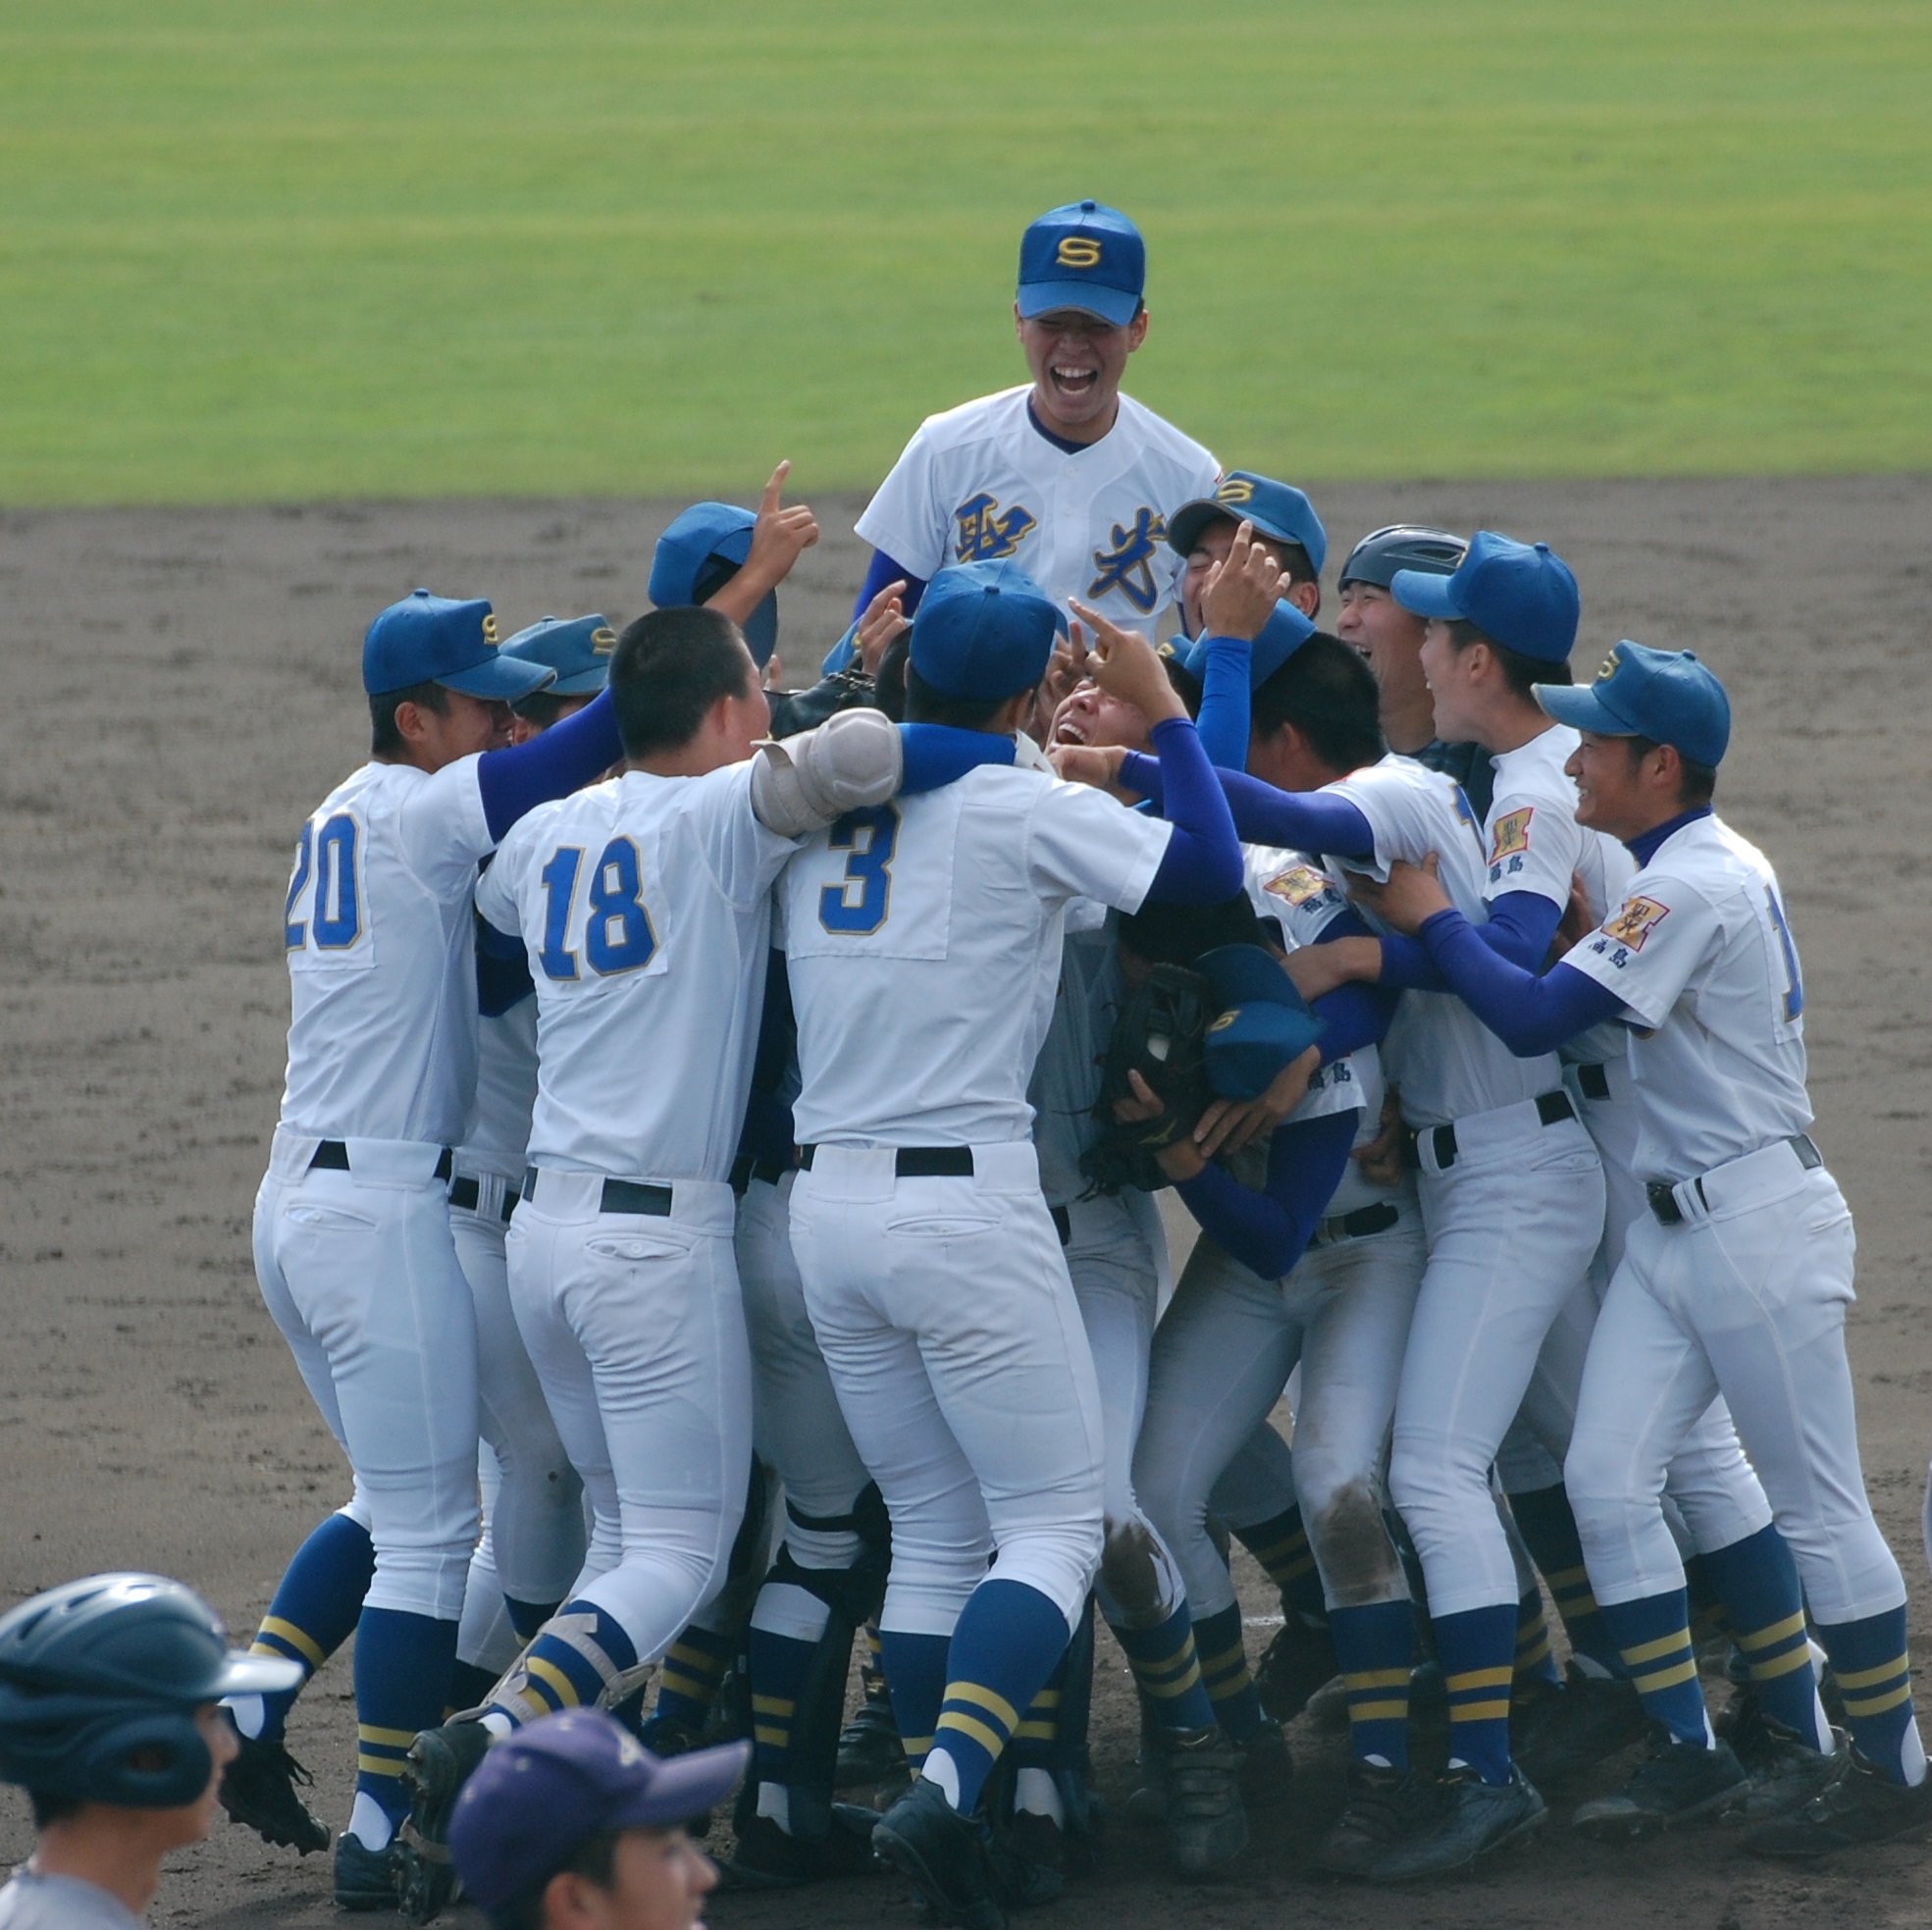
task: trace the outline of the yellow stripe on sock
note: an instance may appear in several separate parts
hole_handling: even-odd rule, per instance
[[[264,1618],[254,1646],[259,1653],[261,1649],[260,1636],[271,1636],[294,1647],[313,1669],[319,1669],[327,1658],[318,1643],[301,1629],[279,1617],[270,1616]]]
[[[1142,1678],[1139,1684],[1144,1693],[1156,1698],[1171,1699],[1185,1694],[1202,1681],[1202,1675],[1198,1666],[1191,1666],[1184,1675],[1171,1682],[1163,1683],[1149,1682]]]
[[[1010,1734],[1017,1725],[1020,1715],[1010,1702],[996,1693],[972,1682],[948,1683],[943,1698],[945,1702],[964,1701],[973,1704],[987,1711],[997,1720],[1004,1731]]]
[[[416,1732],[358,1724],[357,1732],[358,1741],[372,1745],[406,1749],[413,1744]]]
[[[1535,1667],[1550,1655],[1551,1647],[1548,1636],[1545,1632],[1537,1643],[1533,1650],[1526,1653],[1519,1648],[1517,1666],[1519,1670]]]
[[[1887,1694],[1868,1699],[1847,1697],[1844,1704],[1848,1715],[1861,1718],[1876,1715],[1898,1706],[1909,1699],[1911,1692],[1908,1681]]]
[[[934,1741],[935,1747],[945,1732],[952,1731],[962,1733],[977,1744],[990,1755],[998,1757],[1006,1747],[1007,1735],[996,1731],[972,1717],[957,1710],[945,1710],[938,1719]]]
[[[1800,1610],[1782,1621],[1760,1630],[1737,1633],[1735,1639],[1739,1645],[1748,1651],[1768,1648],[1788,1640],[1805,1630],[1805,1617],[1803,1611]]]
[[[1233,1644],[1212,1655],[1203,1654],[1199,1658],[1201,1669],[1208,1674],[1217,1674],[1237,1663],[1245,1667],[1245,1645],[1238,1641]]]
[[[1348,1713],[1350,1723],[1399,1719],[1405,1719],[1409,1711],[1409,1701],[1405,1698],[1350,1703]]]
[[[923,1737],[901,1737],[902,1747],[911,1762],[916,1766],[930,1752],[935,1739],[931,1736]]]
[[[1852,1690],[1874,1687],[1907,1671],[1909,1664],[1908,1655],[1903,1654],[1894,1660],[1880,1667],[1856,1672],[1836,1672],[1836,1679],[1841,1689]]]
[[[1160,1661],[1147,1661],[1129,1658],[1136,1678],[1145,1683],[1178,1675],[1198,1666],[1198,1659],[1190,1645]]]
[[[1250,1552],[1256,1561],[1265,1567],[1291,1554],[1308,1549],[1306,1535],[1298,1532],[1263,1547],[1250,1548]]]
[[[1766,1661],[1749,1660],[1748,1664],[1750,1677],[1755,1682],[1770,1681],[1796,1671],[1810,1662],[1809,1643],[1803,1643],[1785,1654]]]
[[[1038,1693],[1029,1706],[1029,1710],[1045,1710],[1056,1709],[1060,1704],[1062,1697],[1062,1692],[1056,1689],[1045,1689]]]
[[[358,1772],[366,1774],[400,1777],[404,1767],[402,1760],[368,1755],[359,1753],[357,1759]]]
[[[524,1665],[527,1673],[549,1687],[552,1691],[563,1698],[561,1707],[573,1707],[580,1705],[580,1697],[577,1690],[566,1675],[552,1664],[541,1657],[527,1656]]]
[[[1694,1680],[1697,1675],[1697,1665],[1694,1656],[1668,1668],[1650,1673],[1635,1675],[1632,1679],[1634,1686],[1641,1695],[1654,1693]]]
[[[1510,1685],[1514,1672],[1510,1665],[1446,1675],[1446,1686],[1451,1698],[1460,1694],[1489,1688],[1506,1687]]]
[[[754,1725],[754,1738],[757,1743],[781,1749],[789,1747],[789,1728],[763,1725]]]
[[[666,1667],[660,1675],[660,1691],[697,1700],[706,1699],[715,1690],[715,1682],[695,1679],[678,1671],[674,1671]]]
[[[1057,1736],[1057,1726],[1052,1721],[1023,1721],[1015,1733],[1016,1739],[1046,1742],[1053,1742]]]
[[[1693,1646],[1687,1627],[1672,1634],[1642,1644],[1620,1650],[1621,1658],[1628,1667],[1634,1668],[1670,1654],[1688,1652]]]
[[[796,1713],[796,1699],[755,1694],[753,1698],[754,1713],[789,1717]]]
[[[714,1676],[721,1673],[726,1657],[709,1655],[703,1650],[681,1643],[675,1643],[666,1652],[666,1660],[674,1660],[692,1667],[708,1676]]]
[[[1409,1668],[1400,1668],[1345,1674],[1343,1680],[1349,1694],[1365,1690],[1406,1687],[1412,1677]]]
[[[1510,1711],[1510,1701],[1506,1698],[1460,1705],[1451,1704],[1449,1714],[1450,1724],[1506,1719]]]

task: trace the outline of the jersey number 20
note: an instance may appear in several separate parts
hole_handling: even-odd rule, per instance
[[[285,908],[285,947],[290,951],[302,949],[311,938],[315,950],[343,951],[354,945],[361,932],[359,902],[358,834],[354,817],[338,812],[317,829],[312,821],[302,827]],[[294,915],[313,884],[306,920]]]
[[[657,941],[641,899],[641,859],[633,840],[621,836],[610,840],[591,869],[583,947],[590,968],[600,977],[642,968],[653,956]],[[538,959],[547,975],[555,981],[579,978],[578,957],[565,944],[585,854],[581,848],[559,848],[540,873],[547,900],[544,939]]]
[[[890,868],[901,819],[895,808],[888,804],[856,809],[837,820],[829,834],[830,849],[848,853],[844,881],[820,889],[819,915],[823,929],[835,934],[861,936],[876,933],[887,919],[891,886]]]

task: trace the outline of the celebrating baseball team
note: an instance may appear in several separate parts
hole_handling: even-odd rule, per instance
[[[284,1736],[303,1685],[353,1635],[356,1789],[333,1841],[336,1903],[425,1924],[465,1896],[504,1929],[674,1920],[622,1911],[654,1885],[683,1898],[897,1871],[935,1921],[985,1930],[1079,1885],[1102,1830],[1150,1832],[1178,1875],[1210,1878],[1305,1802],[1336,1816],[1311,1856],[1338,1880],[1423,1884],[1556,1825],[1626,1845],[1694,1821],[1760,1856],[1807,1860],[1932,1827],[1932,1787],[1910,1698],[1905,1580],[1866,1500],[1846,1345],[1854,1228],[1809,1124],[1800,955],[1772,863],[1713,810],[1732,716],[1721,679],[1693,653],[1582,636],[1578,581],[1544,542],[1397,524],[1360,537],[1324,592],[1330,536],[1300,489],[1218,459],[1120,389],[1148,329],[1143,237],[1120,212],[1088,200],[1045,213],[1021,236],[1015,319],[1029,380],[921,424],[856,525],[872,553],[851,625],[810,678],[779,684],[777,595],[819,527],[777,468],[757,509],[699,503],[658,542],[643,617],[548,616],[499,645],[490,601],[418,590],[377,614],[362,646],[373,748],[299,828],[283,917],[291,996],[286,1090],[252,1226],[260,1290],[354,1477],[349,1498],[295,1550],[246,1656],[185,1587],[131,1574],[73,1583],[0,1617],[0,1773],[31,1791],[41,1851],[0,1895],[0,1926],[134,1923],[153,1878],[87,1882],[90,1817],[191,1842],[214,1807],[301,1854],[332,1846]],[[1131,1797],[1105,1813],[1087,1747],[1098,1611],[1130,1668],[1141,1714]],[[1286,1723],[1346,1731],[1345,1792],[1296,1792]],[[1238,1542],[1279,1594],[1279,1616],[1244,1616],[1229,1559]],[[1158,1196],[1199,1229],[1176,1280]],[[716,1817],[722,1873],[691,1847]]]

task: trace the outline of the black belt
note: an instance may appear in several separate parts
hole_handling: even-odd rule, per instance
[[[788,1164],[746,1157],[735,1161],[729,1175],[729,1183],[734,1193],[741,1196],[748,1190],[749,1184],[756,1180],[777,1185],[792,1169]]]
[[[450,1207],[475,1212],[480,1208],[481,1188],[478,1178],[468,1175],[458,1175],[451,1184],[449,1194]],[[517,1189],[506,1184],[498,1209],[499,1218],[506,1223],[511,1220],[518,1198]]]
[[[969,1147],[940,1147],[936,1148],[907,1147],[895,1151],[895,1173],[898,1177],[971,1176],[975,1174],[972,1153]],[[804,1171],[811,1172],[817,1146],[809,1145],[801,1148],[799,1164]]]
[[[1648,1205],[1658,1223],[1667,1226],[1681,1225],[1686,1217],[1676,1197],[1676,1184],[1664,1181],[1649,1181],[1645,1188]],[[1783,1142],[1792,1148],[1803,1170],[1813,1170],[1822,1166],[1822,1155],[1806,1133],[1790,1136]],[[1692,1185],[1708,1211],[1701,1175],[1682,1183]]]
[[[351,1170],[346,1144],[339,1140],[322,1140],[309,1165],[309,1171],[324,1170],[347,1172]],[[436,1179],[449,1180],[452,1171],[452,1154],[446,1146],[441,1152],[433,1175]]]
[[[1608,1100],[1611,1096],[1606,1067],[1597,1063],[1580,1063],[1575,1068],[1579,1086],[1585,1097],[1597,1101]]]
[[[1455,1163],[1457,1156],[1457,1140],[1455,1124],[1449,1123],[1418,1130],[1409,1141],[1411,1150],[1410,1165],[1420,1167],[1421,1163],[1417,1148],[1426,1137],[1431,1143],[1436,1171],[1446,1170]],[[1535,1103],[1541,1125],[1547,1127],[1578,1116],[1566,1091],[1554,1090],[1537,1095]]]
[[[1070,1216],[1068,1208],[1063,1205],[1050,1206],[1050,1213],[1061,1245],[1066,1248],[1070,1242]]]
[[[607,1177],[602,1181],[599,1210],[603,1213],[640,1215],[651,1217],[670,1217],[673,1210],[673,1188],[669,1184],[632,1181]],[[526,1202],[534,1200],[540,1171],[532,1166],[526,1169],[521,1195]]]
[[[1398,1209],[1391,1203],[1376,1203],[1353,1211],[1335,1220],[1325,1220],[1318,1223],[1317,1231],[1325,1241],[1359,1238],[1384,1231],[1395,1226],[1401,1217]]]

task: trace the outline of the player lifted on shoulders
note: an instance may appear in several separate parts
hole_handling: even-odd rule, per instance
[[[905,582],[904,608],[913,613],[926,583],[947,565],[1011,558],[1065,609],[1077,597],[1109,619],[1155,639],[1161,613],[1177,596],[1181,559],[1166,545],[1167,517],[1183,503],[1212,494],[1220,471],[1210,452],[1120,390],[1127,360],[1147,337],[1144,242],[1133,223],[1114,209],[1087,200],[1050,210],[1026,230],[1021,241],[1015,316],[1031,382],[931,416],[921,425],[855,527],[876,549],[855,614],[894,581]]]

